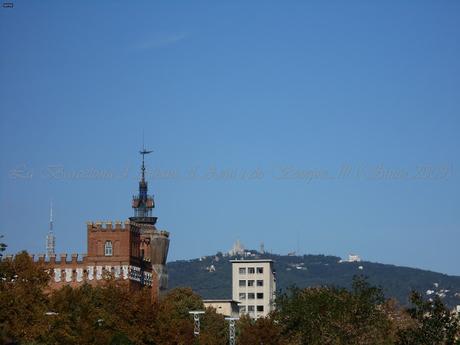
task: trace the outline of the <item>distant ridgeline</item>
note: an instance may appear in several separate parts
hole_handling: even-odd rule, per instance
[[[282,290],[294,285],[302,287],[325,285],[331,285],[350,288],[354,275],[361,275],[368,276],[370,284],[382,287],[387,298],[395,298],[403,305],[407,305],[410,292],[415,290],[421,293],[428,299],[437,295],[441,297],[444,303],[452,308],[460,303],[460,276],[452,276],[425,270],[362,261],[358,262],[341,262],[340,257],[319,255],[309,255],[299,256],[287,255],[261,254],[255,251],[249,251],[252,258],[266,258],[274,260],[277,280],[277,287]],[[237,258],[237,256],[225,256],[220,253],[215,255],[203,257],[199,259],[175,261],[167,264],[169,275],[169,288],[181,286],[189,286],[204,298],[209,299],[226,299],[231,298],[231,264],[229,260]]]

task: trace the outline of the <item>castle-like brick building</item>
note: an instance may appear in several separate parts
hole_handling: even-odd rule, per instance
[[[169,246],[169,232],[156,229],[157,218],[151,214],[155,206],[153,196],[148,194],[148,185],[145,179],[145,171],[144,156],[152,151],[140,151],[142,158],[141,179],[139,183],[139,194],[133,197],[132,206],[134,210],[134,216],[123,222],[119,221],[111,222],[87,222],[87,255],[74,254],[70,257],[66,254],[61,254],[58,259],[53,252],[46,254],[38,255],[38,262],[43,263],[53,272],[50,284],[50,289],[57,289],[65,285],[78,286],[86,282],[92,285],[100,284],[108,274],[134,288],[148,286],[152,288],[152,297],[156,297],[167,288],[168,275],[166,268],[166,262]]]

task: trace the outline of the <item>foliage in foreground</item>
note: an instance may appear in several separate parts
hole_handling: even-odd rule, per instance
[[[199,340],[193,336],[193,321],[188,311],[205,309],[201,298],[188,288],[173,289],[157,303],[153,303],[148,290],[132,291],[112,280],[107,280],[103,286],[93,287],[87,284],[77,288],[66,287],[54,292],[47,291],[49,276],[41,265],[33,262],[26,253],[21,253],[12,260],[0,260],[0,344],[94,344],[215,345],[228,344],[228,326],[223,317],[211,309],[206,310],[201,323],[201,334]],[[413,308],[404,311],[393,301],[384,299],[381,289],[370,286],[364,279],[356,278],[351,290],[332,287],[292,288],[277,297],[277,310],[268,317],[255,321],[243,316],[237,325],[237,343],[243,345],[263,344],[272,345],[328,344],[391,345],[448,345],[459,344],[459,320],[443,304],[441,300],[425,301],[415,292],[411,297]]]

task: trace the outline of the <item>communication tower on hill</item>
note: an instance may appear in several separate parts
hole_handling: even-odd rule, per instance
[[[53,230],[53,208],[52,203],[51,201],[50,208],[50,214],[49,229],[48,233],[46,237],[46,252],[48,257],[55,255],[55,236]]]

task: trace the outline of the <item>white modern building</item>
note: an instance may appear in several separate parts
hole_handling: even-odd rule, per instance
[[[238,301],[240,315],[247,314],[252,318],[266,317],[274,308],[274,303],[276,288],[276,281],[273,266],[273,260],[265,259],[260,259],[256,260],[231,260],[232,266],[232,299]]]

